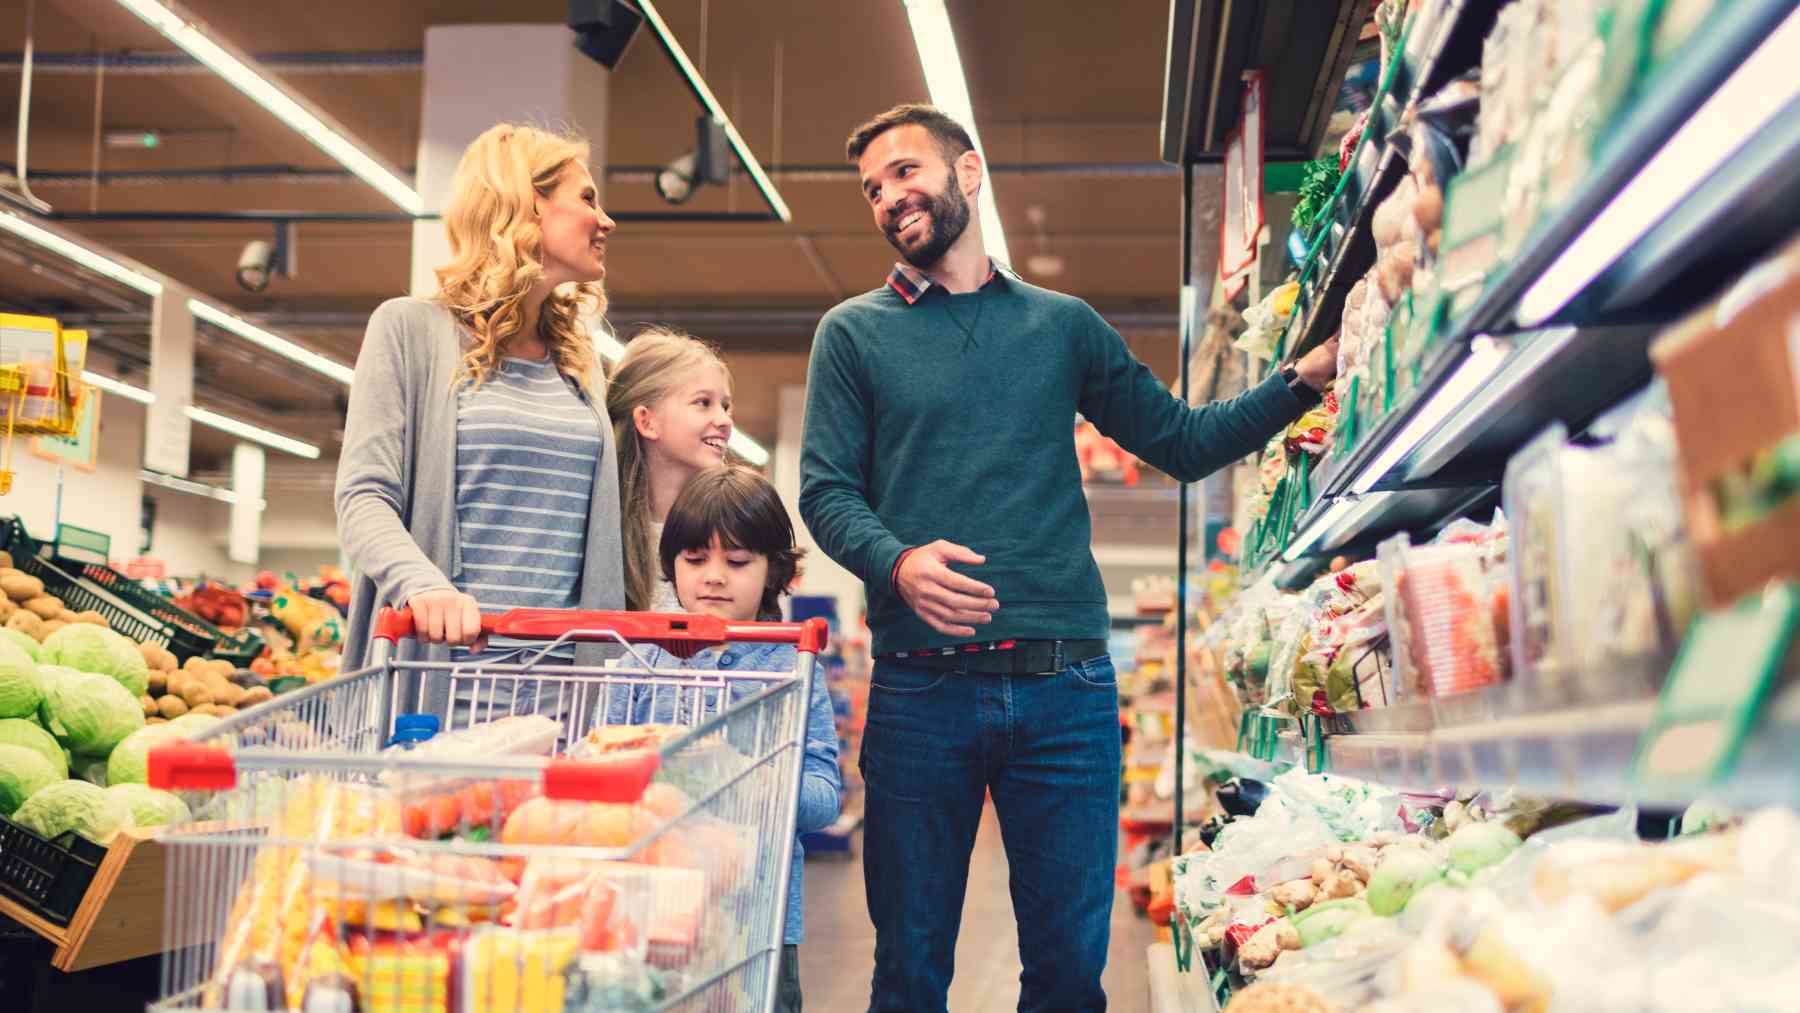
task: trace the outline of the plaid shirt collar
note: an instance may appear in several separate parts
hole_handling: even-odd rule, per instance
[[[887,280],[887,284],[909,305],[914,305],[933,287],[939,285],[923,272],[904,262],[896,262]],[[989,271],[982,283],[984,287],[995,279],[1001,272],[999,267],[993,259],[989,257]]]

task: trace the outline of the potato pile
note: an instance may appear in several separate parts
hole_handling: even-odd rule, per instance
[[[159,645],[145,644],[139,646],[150,669],[148,692],[140,700],[148,724],[159,724],[189,713],[207,714],[223,718],[231,716],[241,709],[271,700],[273,693],[265,686],[258,685],[247,688],[231,680],[236,670],[230,662],[194,657],[178,668],[173,655]]]
[[[84,622],[106,627],[110,625],[100,613],[93,611],[77,613],[69,609],[60,598],[46,593],[43,582],[38,578],[14,568],[11,555],[0,550],[0,624],[24,633],[41,643],[58,630],[71,623]]]

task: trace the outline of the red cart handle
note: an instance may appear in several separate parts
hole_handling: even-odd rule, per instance
[[[550,799],[618,803],[634,803],[640,800],[660,767],[660,754],[645,750],[581,760],[559,757],[546,760],[538,776],[545,796]],[[237,786],[237,763],[226,747],[177,740],[156,744],[147,755],[147,784],[163,790],[228,790]]]
[[[813,618],[801,623],[755,622],[728,622],[713,616],[694,614],[667,614],[588,610],[514,609],[507,612],[482,616],[482,631],[491,636],[550,641],[568,634],[574,641],[611,642],[614,635],[629,642],[652,642],[680,653],[679,648],[715,646],[731,642],[793,644],[801,652],[817,655],[825,649],[830,628],[824,618]],[[412,609],[382,608],[376,620],[374,638],[392,643],[416,634]]]

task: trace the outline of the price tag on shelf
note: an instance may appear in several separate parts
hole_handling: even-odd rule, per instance
[[[1634,782],[1662,794],[1694,794],[1729,776],[1777,676],[1783,671],[1800,615],[1800,586],[1782,582],[1727,609],[1707,614],[1695,622],[1682,646],[1648,729],[1639,743],[1634,769]]]

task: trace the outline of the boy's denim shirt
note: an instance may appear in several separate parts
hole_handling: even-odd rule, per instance
[[[833,709],[821,667],[816,667],[808,705],[806,738],[796,824],[798,834],[816,831],[832,825],[839,816],[842,779],[838,764],[838,740]],[[793,645],[733,643],[701,650],[686,661],[650,645],[633,645],[644,661],[658,670],[719,671],[791,673],[797,670],[798,652]],[[606,724],[681,723],[676,716],[691,712],[694,690],[671,687],[634,687],[630,693],[611,692],[607,710]],[[796,945],[803,941],[803,848],[796,840],[792,859],[784,942]],[[731,683],[733,702],[761,691],[763,684],[747,681]],[[628,659],[619,663],[636,668],[636,662]]]

